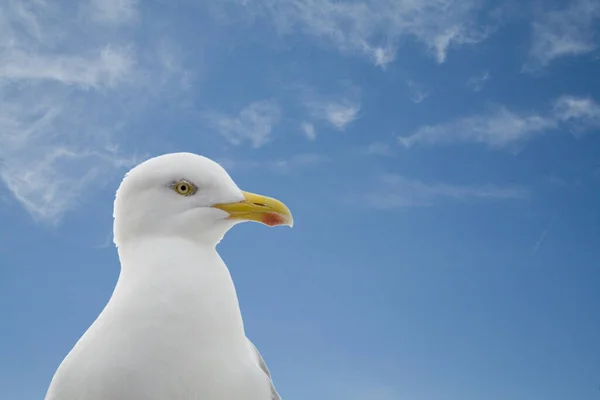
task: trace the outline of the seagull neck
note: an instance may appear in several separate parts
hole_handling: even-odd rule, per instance
[[[145,307],[155,316],[161,314],[179,323],[184,330],[197,331],[199,336],[211,341],[210,334],[226,339],[222,335],[232,335],[240,338],[245,337],[242,319],[234,285],[229,271],[217,252],[215,246],[205,245],[179,239],[153,238],[119,247],[119,255],[121,259],[121,272],[113,297],[137,297],[145,299]],[[215,327],[209,333],[206,329],[207,326]]]

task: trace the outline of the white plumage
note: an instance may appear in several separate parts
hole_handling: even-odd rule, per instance
[[[235,288],[228,270],[214,247],[235,223],[247,220],[262,222],[268,225],[292,225],[292,217],[287,207],[277,200],[241,191],[221,167],[209,159],[189,153],[175,153],[153,158],[141,164],[128,173],[117,193],[114,212],[114,235],[121,263],[121,272],[113,294],[105,308],[63,361],[54,376],[45,400],[271,400],[280,399],[272,383],[269,372],[259,352],[246,337]]]

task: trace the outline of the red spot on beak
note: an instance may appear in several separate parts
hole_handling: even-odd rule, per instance
[[[271,227],[283,224],[285,221],[284,216],[283,218],[280,214],[274,213],[265,213],[262,218],[262,222],[267,225]]]

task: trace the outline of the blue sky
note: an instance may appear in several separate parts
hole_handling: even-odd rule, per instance
[[[270,229],[253,223],[236,226],[218,247],[236,282],[248,334],[261,350],[285,399],[395,400],[598,399],[600,395],[600,105],[600,3],[590,0],[532,2],[467,0],[374,0],[369,2],[321,0],[172,1],[90,0],[71,2],[5,0],[0,9],[0,382],[4,399],[41,399],[59,362],[106,304],[118,276],[118,261],[111,237],[113,195],[125,171],[150,156],[175,151],[192,151],[222,162],[242,189],[277,197],[292,208],[296,224],[293,229]]]

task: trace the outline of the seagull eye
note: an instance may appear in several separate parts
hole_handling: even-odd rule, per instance
[[[197,189],[197,187],[190,182],[189,182],[185,180],[181,180],[172,184],[172,188],[179,194],[183,196],[190,196],[196,193]]]

